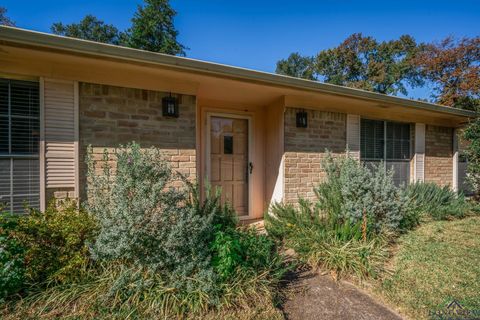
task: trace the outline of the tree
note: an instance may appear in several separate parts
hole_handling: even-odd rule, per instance
[[[436,94],[433,95],[437,102],[444,105],[473,110],[480,105],[480,37],[470,38],[464,38],[457,41],[453,37],[448,37],[439,43],[425,45],[413,61],[414,65],[418,67],[424,77],[433,83]]]
[[[51,31],[55,34],[82,39],[111,44],[118,45],[122,43],[123,34],[114,26],[110,24],[108,24],[92,15],[87,15],[78,23],[74,23],[65,25],[60,22],[52,24]]]
[[[6,8],[2,7],[0,7],[0,25],[11,26],[15,26],[15,24],[11,19],[6,16],[7,10]]]
[[[407,95],[406,82],[415,87],[423,83],[411,61],[415,56],[418,50],[417,44],[411,36],[403,35],[397,40],[378,42],[373,37],[365,37],[358,33],[350,36],[337,47],[319,52],[315,60],[315,72],[325,80],[325,82],[393,95],[400,93]]]
[[[418,86],[423,84],[423,79],[419,76],[418,69],[411,62],[420,47],[411,36],[403,35],[397,40],[378,42],[373,37],[366,37],[358,33],[350,36],[338,46],[334,48],[320,51],[314,58],[308,57],[303,57],[297,53],[293,53],[286,59],[277,62],[277,73],[314,80],[319,79],[329,83],[357,88],[387,94],[407,94],[406,85]]]
[[[302,56],[298,53],[292,53],[287,59],[283,59],[278,61],[276,67],[276,73],[279,74],[285,75],[312,80],[316,80],[314,75],[313,62],[313,58],[304,56]]]
[[[177,41],[178,32],[174,26],[173,20],[177,12],[171,8],[168,0],[145,0],[145,6],[138,6],[137,11],[132,19],[132,26],[128,31],[128,36],[127,45],[131,47],[156,52],[160,52],[175,55],[185,55],[185,47]]]
[[[468,125],[464,131],[463,136],[467,141],[468,143],[465,153],[468,161],[467,170],[467,180],[473,188],[474,191],[477,196],[480,194],[480,117],[478,117]]]

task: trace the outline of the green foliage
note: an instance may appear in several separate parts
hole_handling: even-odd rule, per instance
[[[17,240],[11,237],[11,231],[17,223],[17,218],[6,213],[1,215],[0,220],[0,303],[4,301],[4,299],[20,291],[24,286],[25,278],[24,255],[24,248],[19,244]]]
[[[360,278],[378,275],[387,256],[387,238],[383,233],[379,234],[365,228],[363,222],[353,224],[347,221],[343,221],[339,218],[334,222],[336,218],[320,215],[318,209],[307,201],[300,201],[298,209],[290,204],[275,204],[271,210],[271,214],[265,215],[265,226],[269,234],[278,240],[282,240],[285,246],[294,249],[300,260],[315,268],[321,267],[330,270],[335,277],[339,277],[347,275],[355,275]]]
[[[15,22],[14,22],[6,15],[7,11],[7,9],[3,7],[0,7],[0,25],[11,26],[15,26]]]
[[[337,276],[353,274],[361,278],[378,275],[387,256],[387,246],[391,231],[395,232],[414,226],[414,209],[409,200],[400,189],[394,185],[391,172],[385,172],[382,165],[369,169],[348,156],[334,158],[329,153],[321,164],[326,174],[326,179],[314,189],[318,200],[314,203],[300,198],[298,205],[286,204],[276,204],[271,207],[271,214],[265,215],[265,226],[269,234],[276,240],[283,241],[284,245],[295,250],[301,260],[315,267],[322,267],[330,270]]]
[[[454,217],[459,218],[464,217],[472,209],[472,205],[466,200],[463,194],[458,194],[455,192],[448,186],[441,187],[434,183],[428,183],[418,182],[409,185],[405,191],[406,196],[412,200],[418,211],[431,217],[436,220],[442,220]]]
[[[480,118],[476,118],[475,120],[471,121],[464,131],[463,137],[467,140],[468,144],[465,152],[467,159],[468,163],[467,168],[467,180],[472,187],[475,194],[480,196]]]
[[[143,6],[138,6],[137,10],[132,19],[132,26],[127,30],[121,31],[112,24],[108,24],[92,15],[86,15],[79,23],[65,24],[60,22],[54,23],[51,27],[51,31],[55,34],[110,44],[123,46],[150,51],[174,55],[185,55],[185,47],[177,41],[178,32],[175,28],[173,20],[177,12],[171,8],[168,0],[145,0]]]
[[[26,281],[31,284],[43,284],[47,282],[60,283],[68,283],[79,281],[87,271],[90,262],[87,244],[94,238],[96,227],[96,222],[86,211],[77,208],[75,201],[68,200],[58,205],[53,201],[44,213],[32,209],[29,214],[15,217],[16,222],[9,225],[10,235],[17,243],[25,249],[25,273]]]
[[[110,24],[106,24],[93,15],[87,15],[78,23],[74,23],[65,25],[61,22],[55,23],[51,26],[51,31],[55,34],[70,37],[78,38],[93,41],[117,45],[121,44],[123,35],[116,27]]]
[[[217,273],[224,280],[231,279],[236,272],[261,272],[266,269],[271,268],[277,265],[279,269],[281,260],[275,250],[275,245],[273,241],[265,235],[260,235],[254,230],[250,229],[244,230],[230,229],[218,230],[215,234],[215,238],[212,244],[213,256],[212,262]]]
[[[387,94],[407,94],[406,85],[415,86],[423,85],[424,81],[417,69],[412,63],[413,60],[422,46],[417,44],[410,35],[402,35],[399,39],[380,42],[371,37],[366,37],[358,33],[350,36],[336,47],[320,51],[315,57],[304,57],[294,53],[286,60],[280,60],[277,64],[277,73],[306,78],[322,80],[328,83],[357,88]]]
[[[315,189],[318,200],[316,204],[320,211],[327,214],[330,223],[337,224],[344,221],[348,221],[353,224],[360,222],[365,212],[369,221],[378,231],[383,227],[387,227],[392,230],[397,230],[401,222],[411,209],[409,201],[403,194],[400,188],[396,187],[393,182],[393,172],[385,172],[382,163],[369,169],[362,165],[356,160],[348,156],[335,158],[328,154],[322,164],[326,174],[326,180],[318,185]]]
[[[114,169],[109,164],[109,156],[106,152],[103,161],[103,174],[96,174],[95,164],[89,151],[88,164],[88,200],[85,207],[99,220],[100,231],[93,247],[94,258],[102,260],[118,260],[157,272],[161,272],[164,277],[168,277],[180,287],[192,284],[190,279],[195,278],[205,284],[205,290],[213,290],[215,275],[210,264],[210,249],[209,245],[214,233],[213,222],[225,213],[218,203],[218,196],[202,204],[199,200],[191,200],[189,189],[184,186],[175,188],[174,185],[182,181],[181,177],[173,172],[158,150],[154,148],[142,150],[138,144],[133,143],[118,149],[114,156],[117,161]]]
[[[220,295],[213,293],[208,293],[201,290],[178,290],[162,277],[159,273],[136,267],[127,267],[120,263],[110,262],[99,266],[94,277],[87,278],[84,282],[67,285],[55,286],[21,300],[15,305],[14,312],[10,309],[0,315],[4,319],[42,319],[46,318],[97,319],[213,319],[223,318],[237,319],[237,317],[225,317],[221,316],[237,309],[240,314],[247,313],[253,313],[258,318],[256,311],[260,307],[274,309],[273,302],[275,294],[274,290],[279,280],[273,279],[270,272],[257,272],[253,274],[242,272],[234,273],[227,281],[217,284]],[[250,319],[255,317],[241,317],[245,319]],[[200,283],[194,287],[201,287]],[[216,303],[213,307],[212,302]]]
[[[279,74],[311,80],[315,80],[314,74],[313,58],[301,56],[299,53],[291,53],[287,59],[283,59],[278,61],[276,65],[276,73]]]
[[[185,55],[184,49],[186,48],[177,41],[178,32],[174,26],[173,20],[177,12],[171,8],[168,0],[144,0],[145,6],[139,6],[132,20],[132,27],[128,31],[128,37],[127,44],[131,47],[156,52],[160,52],[173,55]]]

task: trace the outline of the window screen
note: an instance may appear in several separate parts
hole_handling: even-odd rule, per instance
[[[394,181],[397,185],[409,183],[410,178],[410,157],[411,153],[410,146],[410,124],[384,121],[379,120],[361,119],[361,161],[368,167],[373,167],[373,164],[377,164],[383,161],[385,169],[394,171]]]
[[[0,79],[0,203],[8,210],[12,212],[22,212],[24,204],[35,208],[39,207],[39,134],[39,86],[37,82]]]

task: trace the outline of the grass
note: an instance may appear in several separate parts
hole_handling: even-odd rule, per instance
[[[442,309],[453,299],[459,302],[466,308],[480,310],[480,217],[471,217],[460,220],[431,222],[423,225],[417,229],[402,236],[399,240],[399,247],[393,259],[392,273],[384,279],[378,286],[378,290],[387,301],[397,307],[400,311],[413,319],[428,319],[430,311]]]
[[[112,283],[116,280],[119,269],[108,266],[101,275],[79,284],[56,286],[28,296],[22,300],[14,302],[0,310],[0,318],[5,319],[174,319],[281,319],[281,313],[275,306],[276,294],[267,271],[256,274],[239,273],[228,284],[224,284],[224,294],[216,307],[211,308],[208,303],[210,299],[206,292],[196,291],[186,294],[178,291],[174,288],[163,285],[160,278],[151,283],[142,283],[140,289],[131,284],[126,288],[119,291],[112,291]]]

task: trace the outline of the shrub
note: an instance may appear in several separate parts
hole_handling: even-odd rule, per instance
[[[331,217],[319,215],[318,209],[306,200],[300,200],[299,209],[290,204],[276,204],[271,208],[272,214],[265,216],[265,226],[269,234],[278,240],[282,240],[285,246],[294,250],[300,260],[315,268],[321,267],[332,271],[335,277],[342,276],[349,274],[364,278],[368,276],[377,276],[387,256],[387,249],[388,238],[384,233],[379,234],[373,229],[366,229],[366,215],[361,222],[352,224],[348,220],[344,221],[337,219],[335,224]]]
[[[275,244],[272,240],[265,235],[258,234],[256,230],[250,229],[245,230],[235,229],[228,229],[226,230],[218,230],[215,234],[215,238],[212,244],[213,256],[213,263],[216,273],[220,275],[223,281],[227,281],[234,276],[235,273],[244,272],[253,272],[260,273],[269,268],[276,269],[280,269],[281,260],[276,251]]]
[[[335,158],[328,153],[322,164],[326,174],[325,180],[314,189],[317,199],[314,203],[300,198],[298,205],[284,204],[276,204],[271,207],[271,214],[265,216],[265,225],[269,235],[295,250],[301,260],[315,268],[322,267],[330,270],[337,276],[353,274],[361,278],[377,275],[387,255],[386,247],[392,231],[397,232],[404,228],[413,226],[415,219],[415,213],[409,200],[400,189],[394,185],[391,172],[386,172],[381,164],[370,169],[362,165],[358,161],[347,156]]]
[[[200,283],[204,284],[202,290],[210,291],[214,289],[215,276],[210,261],[210,243],[213,238],[215,222],[223,215],[234,215],[231,211],[224,212],[218,202],[218,196],[209,197],[205,203],[200,202],[197,191],[190,190],[182,182],[183,178],[172,171],[158,149],[152,148],[142,150],[138,144],[133,143],[117,150],[114,156],[117,161],[116,169],[109,165],[109,156],[105,153],[103,164],[104,173],[100,175],[95,172],[95,163],[90,155],[87,161],[89,183],[87,208],[99,219],[100,231],[93,248],[94,257],[101,260],[121,260],[125,263],[147,268],[153,272],[160,272],[178,287],[188,286]],[[200,281],[189,281],[193,278]]]
[[[25,280],[24,253],[24,249],[18,242],[18,241],[12,238],[10,232],[13,229],[17,222],[16,217],[5,213],[0,216],[0,303],[4,301],[4,299],[18,292],[23,289]]]
[[[82,209],[78,209],[76,202],[71,200],[67,200],[57,204],[54,199],[44,213],[32,208],[28,214],[14,218],[16,222],[9,225],[11,237],[21,246],[25,249],[25,276],[28,283],[37,285],[48,282],[67,283],[79,281],[87,271],[90,260],[87,244],[94,239],[96,225],[95,220],[86,212]]]
[[[325,181],[319,184],[315,189],[318,200],[316,204],[321,211],[326,214],[330,222],[336,224],[341,223],[345,220],[349,220],[352,224],[359,223],[366,212],[369,223],[378,230],[385,226],[393,230],[398,229],[403,219],[408,213],[411,208],[408,200],[402,193],[400,188],[396,187],[393,182],[393,171],[386,172],[381,163],[369,169],[350,156],[333,158],[329,153],[322,163],[326,176]]]
[[[480,119],[478,116],[475,120],[471,121],[464,131],[463,138],[468,141],[468,144],[465,153],[468,162],[467,169],[467,180],[472,187],[474,192],[477,196],[477,199],[480,194]]]
[[[447,218],[455,217],[460,218],[465,216],[472,208],[462,193],[456,193],[447,186],[441,187],[434,183],[417,182],[406,187],[405,192],[406,196],[414,203],[418,211],[431,217],[436,220],[449,219]]]
[[[237,219],[235,213],[229,205],[221,205],[219,191],[213,192],[207,187],[205,199],[201,200],[197,187],[183,177],[173,172],[159,151],[155,148],[141,149],[138,144],[133,143],[127,146],[117,149],[114,156],[117,160],[115,169],[109,163],[109,155],[105,153],[102,162],[104,172],[99,175],[90,150],[87,162],[89,170],[88,175],[89,183],[87,208],[98,218],[100,226],[99,234],[92,248],[95,259],[102,261],[111,261],[124,266],[125,270],[138,270],[161,278],[165,285],[175,288],[179,295],[196,292],[209,296],[208,304],[217,305],[233,277],[239,272],[249,279],[261,270],[267,270],[266,277],[273,280],[270,269],[273,261],[279,260],[274,252],[274,244],[263,236],[256,235],[252,232],[236,230]],[[116,282],[120,288],[129,288],[134,281],[126,271]],[[155,281],[150,276],[148,281]]]

